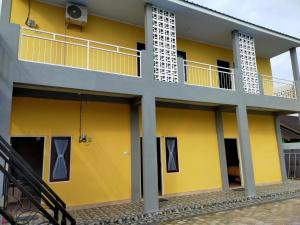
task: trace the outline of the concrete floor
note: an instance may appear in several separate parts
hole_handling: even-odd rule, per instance
[[[269,215],[269,211],[273,212],[272,210],[275,204],[261,214],[259,210],[255,211],[251,206],[258,205],[264,203],[268,203],[281,200],[285,200],[293,198],[300,198],[300,181],[290,181],[284,184],[277,184],[265,186],[260,186],[256,187],[257,193],[256,197],[246,199],[244,190],[232,190],[228,192],[219,191],[215,192],[194,194],[183,196],[171,197],[166,201],[160,202],[160,211],[155,213],[147,214],[143,214],[143,202],[114,205],[96,207],[70,211],[76,220],[78,225],[120,224],[125,225],[152,224],[159,224],[177,220],[178,224],[187,224],[185,220],[182,222],[181,218],[191,218],[192,221],[188,224],[259,224],[257,221],[253,221],[253,218],[264,221],[265,217]],[[233,217],[229,212],[228,217],[221,213],[210,221],[210,223],[203,223],[202,219],[207,217],[206,214],[211,213],[215,213],[232,209],[238,209],[245,207],[250,207],[241,214],[240,218],[233,213]],[[282,212],[282,218],[284,218],[286,207],[283,207],[274,212],[277,215]],[[230,212],[239,214],[242,210]],[[296,221],[300,225],[300,217]],[[284,225],[292,223],[276,223]],[[300,205],[298,208],[300,216]],[[267,222],[264,224],[273,224]],[[249,220],[250,223],[244,220]],[[194,216],[198,217],[192,218]]]
[[[278,202],[270,203],[245,208],[210,214],[195,217],[184,219],[177,220],[172,222],[162,223],[162,225],[177,225],[181,224],[188,225],[218,225],[235,225],[239,224],[248,225],[300,225],[300,198]]]

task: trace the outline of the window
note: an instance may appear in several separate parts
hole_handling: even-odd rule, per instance
[[[166,137],[166,149],[167,171],[168,173],[177,172],[179,172],[178,157],[178,151],[177,142],[177,138],[172,138],[168,137],[167,139]]]
[[[71,142],[71,138],[69,137],[52,137],[51,144],[51,150],[50,171],[50,181],[53,182],[61,181],[65,181],[69,180],[70,172],[70,158]]]

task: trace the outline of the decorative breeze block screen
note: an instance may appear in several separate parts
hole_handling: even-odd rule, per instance
[[[243,34],[239,32],[239,46],[241,61],[242,72],[243,78],[244,91],[247,93],[251,94],[255,94],[259,95],[260,93],[259,86],[259,82],[257,72],[257,65],[256,60],[255,45],[254,38],[248,35]]]
[[[177,64],[177,57],[176,34],[176,29],[175,14],[162,9],[156,7],[152,7],[153,31],[153,37],[154,59],[154,77],[156,80],[168,82],[177,83],[178,81]]]

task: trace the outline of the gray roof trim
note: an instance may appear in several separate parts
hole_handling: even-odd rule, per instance
[[[167,0],[170,2],[186,7],[199,11],[203,13],[209,14],[216,17],[232,22],[236,23],[243,26],[256,30],[260,32],[264,32],[268,34],[276,36],[280,38],[286,39],[293,42],[297,42],[300,48],[300,38],[294,37],[262,26],[243,20],[227,14],[217,11],[188,0]]]

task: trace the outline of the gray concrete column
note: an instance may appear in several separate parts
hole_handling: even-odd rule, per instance
[[[292,67],[294,81],[295,81],[296,94],[299,99],[300,97],[300,72],[299,63],[297,55],[297,50],[296,48],[292,48],[291,50],[290,48],[290,55]],[[298,113],[299,121],[300,124],[300,113]]]
[[[138,202],[141,198],[141,162],[140,141],[139,122],[139,118],[138,105],[136,104],[132,104],[131,107],[130,117],[131,125],[131,197],[133,202]]]
[[[1,15],[0,20],[1,20],[0,23],[8,23],[10,22],[11,8],[12,0],[2,0],[2,5],[0,5],[1,10],[0,11],[0,17]]]
[[[244,94],[243,81],[242,72],[242,68],[240,52],[239,47],[239,41],[238,30],[237,32],[236,30],[232,32],[232,41],[233,51],[235,72],[235,83],[236,91],[242,94]]]
[[[300,79],[300,75],[299,64],[297,55],[297,51],[296,48],[292,48],[291,50],[290,48],[290,55],[292,67],[294,80],[297,81]]]
[[[275,114],[274,117],[275,126],[276,134],[278,149],[280,164],[282,177],[282,181],[285,182],[287,181],[287,176],[285,160],[284,154],[284,150],[282,142],[282,138],[280,126],[280,116],[279,114]]]
[[[3,48],[0,43],[0,122],[0,134],[5,140],[9,142],[10,140],[10,132],[11,116],[12,102],[13,86],[13,82],[12,80],[13,74],[11,73],[13,65],[12,64],[9,57],[7,55],[4,48]],[[4,186],[4,177],[2,173],[0,173],[0,206],[3,206],[4,198],[3,188]],[[0,159],[0,162],[3,166],[4,162],[3,159]]]
[[[143,163],[143,185],[144,207],[144,212],[146,213],[155,212],[159,210],[158,192],[158,180],[157,176],[158,172],[157,164],[156,127],[156,114],[155,97],[150,95],[151,94],[147,94],[142,97],[142,103],[141,107],[142,115],[143,139],[142,147],[143,151],[142,157]]]
[[[145,11],[144,20],[145,26],[144,24],[145,30],[145,40],[146,50],[143,55],[142,62],[143,78],[148,80],[150,82],[154,80],[154,57],[153,38],[153,28],[152,9],[152,5],[147,3],[146,5],[145,3]]]
[[[224,136],[223,123],[222,116],[222,112],[221,110],[217,110],[215,113],[216,126],[218,143],[219,156],[220,162],[220,166],[222,182],[222,190],[224,191],[228,191],[229,189],[229,185],[227,167],[226,152],[225,147]]]
[[[13,88],[12,84],[6,83],[2,83],[3,81],[2,77],[0,75],[0,116],[1,120],[0,127],[0,135],[7,141],[11,140],[10,139],[10,128],[11,118],[12,98],[12,92]]]
[[[299,63],[297,55],[297,50],[296,48],[292,48],[291,50],[290,48],[290,55],[292,68],[294,81],[295,81],[296,94],[299,99],[300,97],[300,76]]]
[[[13,84],[13,76],[12,72],[16,71],[15,70],[14,65],[11,63],[10,58],[1,44],[0,45],[0,121],[1,119],[0,126],[0,135],[9,142],[10,136],[9,138],[10,134],[11,112],[12,104]]]
[[[248,119],[246,106],[240,105],[236,107],[236,109],[237,123],[239,132],[240,148],[241,157],[243,174],[244,185],[245,189],[245,193],[247,197],[252,197],[256,195],[256,192],[254,176],[252,158],[251,151],[250,136],[249,134]]]

